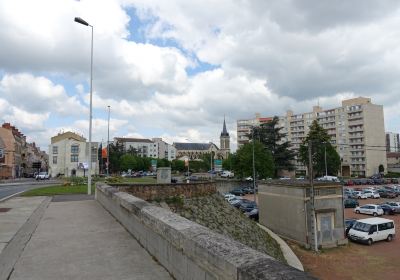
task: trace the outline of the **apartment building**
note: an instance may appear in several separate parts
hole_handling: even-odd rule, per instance
[[[400,152],[400,144],[399,133],[387,132],[386,135],[386,151],[389,153],[393,153]]]
[[[320,106],[314,106],[311,112],[302,113],[296,114],[292,111],[287,111],[286,115],[279,117],[279,124],[282,128],[282,132],[287,134],[287,140],[290,141],[294,150],[299,149],[300,145],[306,137],[309,131],[309,127],[313,120],[318,120],[319,124],[324,128],[331,137],[331,142],[336,148],[341,160],[341,168],[340,172],[342,176],[369,176],[378,173],[378,167],[382,164],[387,170],[386,149],[384,123],[383,106],[371,103],[371,98],[359,97],[342,101],[341,107],[323,110]],[[300,162],[296,160],[295,165],[298,173],[305,173],[307,168]],[[239,120],[238,122],[238,136],[239,134]]]
[[[89,164],[89,144],[84,137],[72,132],[64,132],[66,133],[61,133],[51,138],[51,143],[49,146],[49,173],[51,177],[55,177],[61,175],[68,177],[73,176],[86,176]],[[98,149],[100,143],[94,142],[90,143],[92,148],[91,155],[92,165],[91,174],[99,174]]]
[[[159,159],[167,159],[170,161],[176,159],[177,150],[176,149],[174,146],[163,141],[162,138],[152,138],[152,141],[157,144],[158,150],[157,154]]]
[[[24,148],[26,144],[26,137],[16,128],[9,123],[4,123],[0,129],[0,178],[13,178],[22,177],[23,173],[23,159],[22,157]]]
[[[127,138],[115,137],[114,140],[114,144],[118,143],[122,145],[123,147],[123,151],[126,152],[130,150],[135,151],[136,154],[141,157],[145,157],[158,158],[158,143],[154,142],[149,139],[131,138]]]
[[[256,113],[255,118],[251,119],[242,119],[237,121],[237,140],[238,148],[239,148],[244,144],[249,142],[249,136],[251,133],[251,128],[256,126],[260,126],[262,124],[272,120],[272,117],[263,117],[258,113]]]

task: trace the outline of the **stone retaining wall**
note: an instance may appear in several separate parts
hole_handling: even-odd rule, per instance
[[[283,264],[270,257],[222,235],[216,233],[205,227],[190,221],[170,211],[153,205],[141,199],[99,182],[96,186],[96,199],[106,209],[135,237],[147,251],[177,279],[260,279],[314,279],[307,274]]]
[[[148,201],[159,200],[157,199],[163,200],[170,197],[182,195],[187,198],[207,195],[211,194],[216,193],[216,183],[210,181],[208,182],[204,182],[172,184],[113,184],[113,186],[118,188],[118,190],[132,194],[134,196],[142,199]]]

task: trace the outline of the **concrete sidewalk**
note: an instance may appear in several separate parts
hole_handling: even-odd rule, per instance
[[[94,200],[86,200],[82,201],[51,202],[30,240],[27,244],[17,262],[9,279],[13,280],[20,279],[144,279],[172,279],[166,270],[157,263],[117,221]]]

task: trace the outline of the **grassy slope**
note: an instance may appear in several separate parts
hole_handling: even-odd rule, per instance
[[[67,194],[86,194],[87,192],[87,185],[78,185],[74,186],[49,186],[36,189],[30,190],[20,195],[23,196],[49,196]],[[92,186],[92,193],[94,193],[94,186]]]
[[[199,197],[190,199],[186,199],[182,208],[178,208],[177,212],[184,217],[209,228],[214,231],[227,236],[244,244],[254,249],[267,254],[282,262],[286,262],[280,248],[279,244],[272,238],[265,231],[258,227],[256,223],[248,218],[237,209],[228,204],[220,195],[215,194],[211,196]]]

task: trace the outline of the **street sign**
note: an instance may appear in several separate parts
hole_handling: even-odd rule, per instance
[[[214,162],[214,170],[217,172],[222,171],[222,160],[220,159],[215,159]]]

